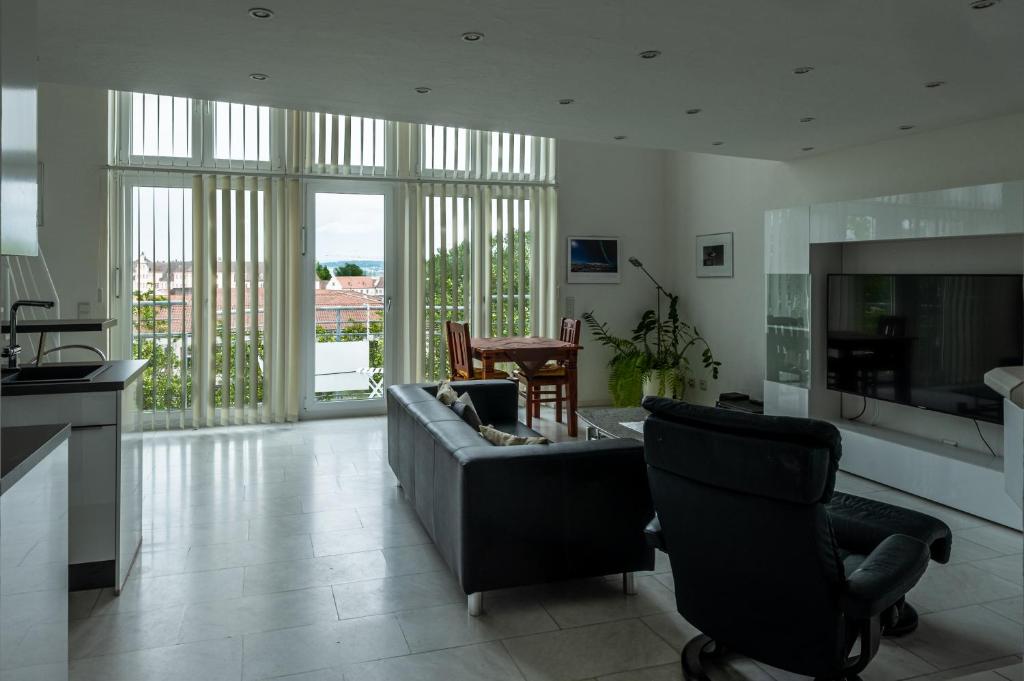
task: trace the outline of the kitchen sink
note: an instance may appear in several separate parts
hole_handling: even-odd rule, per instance
[[[29,365],[14,369],[2,368],[2,380],[3,384],[54,383],[77,383],[88,382],[108,367],[107,363],[64,363],[44,364],[39,366]]]

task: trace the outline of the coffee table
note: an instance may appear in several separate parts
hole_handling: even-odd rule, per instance
[[[588,407],[578,409],[576,413],[585,430],[588,440],[608,438],[629,438],[643,441],[643,433],[632,429],[622,424],[641,422],[647,418],[649,412],[641,407]]]

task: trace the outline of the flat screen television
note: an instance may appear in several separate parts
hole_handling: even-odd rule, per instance
[[[976,275],[834,274],[828,275],[827,350],[827,385],[828,389],[994,423],[1003,422],[1002,397],[983,384],[984,373],[994,367],[1024,364],[1024,300],[1022,275]]]

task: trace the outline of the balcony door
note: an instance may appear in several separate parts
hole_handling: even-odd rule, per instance
[[[389,378],[388,357],[395,344],[388,340],[390,329],[387,321],[389,301],[386,265],[392,241],[393,191],[387,184],[365,181],[311,181],[306,186],[305,229],[305,277],[308,282],[308,292],[304,297],[305,356],[304,361],[304,413],[309,417],[383,412],[383,394]]]

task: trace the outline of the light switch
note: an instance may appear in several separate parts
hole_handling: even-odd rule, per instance
[[[565,299],[565,316],[570,318],[574,317],[575,300],[575,296],[567,296]]]
[[[82,319],[86,319],[90,318],[91,312],[91,304],[88,302],[79,302],[77,305],[77,318]]]

